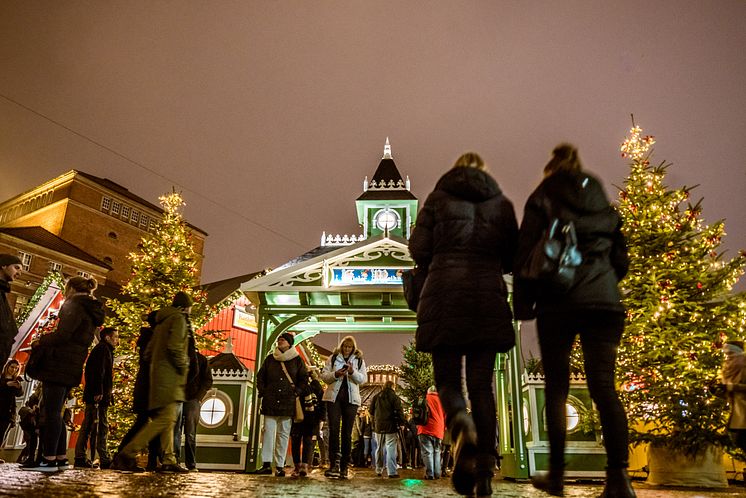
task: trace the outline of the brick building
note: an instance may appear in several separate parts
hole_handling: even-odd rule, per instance
[[[135,250],[144,234],[155,229],[164,212],[162,208],[134,194],[117,183],[75,170],[71,170],[32,189],[0,203],[0,251],[18,253],[24,262],[24,273],[21,279],[22,287],[17,284],[13,288],[23,301],[25,295],[31,295],[50,269],[58,269],[66,275],[84,274],[95,277],[100,283],[116,289],[126,283],[130,275],[130,262],[126,256]],[[207,233],[189,224],[193,237],[194,249],[199,258],[197,271],[201,271],[204,243]]]

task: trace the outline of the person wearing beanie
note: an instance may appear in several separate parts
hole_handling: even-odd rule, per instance
[[[189,471],[177,463],[174,448],[174,428],[182,404],[185,399],[185,388],[190,361],[188,353],[189,331],[188,313],[192,304],[191,298],[183,292],[177,292],[171,304],[157,312],[155,331],[146,349],[144,356],[145,360],[150,362],[150,383],[148,395],[148,409],[151,413],[151,418],[118,453],[113,459],[112,469],[128,471],[143,471],[136,463],[136,456],[154,437],[159,436],[163,456],[160,471],[166,473],[180,473]]]
[[[11,282],[20,275],[22,268],[22,262],[17,256],[5,253],[0,255],[0,364],[4,364],[9,358],[12,346],[18,331],[17,325],[14,318],[12,310],[8,301],[7,296],[11,291]]]
[[[731,410],[728,427],[734,441],[741,450],[746,451],[746,355],[744,351],[744,342],[739,340],[730,340],[723,347],[724,357],[721,378],[722,382],[725,387],[726,397]]]
[[[186,293],[182,291],[176,293],[172,302],[172,306],[175,308],[179,308],[185,310],[189,308],[193,305],[193,301],[191,297]]]
[[[260,474],[272,474],[271,464],[274,460],[276,477],[285,477],[284,467],[296,404],[294,399],[306,390],[307,382],[307,372],[305,364],[294,347],[294,337],[289,333],[283,333],[278,337],[276,348],[263,362],[256,377],[256,386],[261,403],[261,412],[264,417],[264,426],[262,444],[262,466],[253,473]]]

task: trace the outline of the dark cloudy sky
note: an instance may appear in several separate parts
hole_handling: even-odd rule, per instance
[[[373,174],[388,135],[399,170],[410,177],[414,194],[423,200],[438,178],[465,149],[479,151],[520,214],[553,145],[572,140],[579,148],[586,167],[601,176],[613,196],[629,170],[617,151],[634,115],[638,124],[658,139],[655,158],[674,162],[666,183],[672,186],[699,184],[694,196],[703,196],[705,220],[727,219],[725,246],[731,255],[746,245],[746,64],[746,3],[740,0],[698,1],[483,1],[170,1],[46,2],[4,0],[0,5],[0,197],[5,199],[73,168],[112,179],[152,202],[174,185],[185,193],[187,220],[208,232],[203,280],[212,281],[280,264],[318,245],[321,232],[358,233],[354,205],[365,176]]]

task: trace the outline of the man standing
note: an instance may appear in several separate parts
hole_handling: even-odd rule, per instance
[[[0,254],[0,364],[4,365],[9,358],[12,346],[18,331],[14,317],[6,296],[11,292],[10,283],[19,276],[22,270],[22,262],[18,257],[10,254]]]
[[[99,466],[103,469],[109,468],[111,463],[107,448],[108,428],[107,410],[111,402],[114,350],[119,345],[119,335],[117,329],[106,327],[100,331],[100,341],[92,350],[86,362],[85,369],[85,385],[83,395],[85,406],[84,420],[78,435],[75,451],[75,468],[89,468],[93,466],[91,460],[86,458],[86,446],[90,437],[93,456],[94,445],[99,457]]]
[[[403,423],[401,400],[395,393],[394,389],[395,385],[393,381],[386,381],[384,388],[373,400],[370,411],[375,423],[375,430],[378,440],[376,456],[376,472],[378,476],[382,475],[385,462],[388,478],[398,478],[397,465],[397,439],[400,427]]]
[[[197,351],[196,356],[197,361],[195,369],[196,373],[193,379],[186,385],[186,400],[183,405],[183,420],[185,439],[185,461],[187,469],[191,471],[197,471],[196,462],[196,438],[200,409],[200,403],[203,398],[211,387],[213,382],[212,374],[206,357]],[[191,366],[190,369],[190,378],[192,378],[191,373]]]
[[[152,415],[150,420],[116,456],[113,463],[113,469],[129,471],[143,471],[137,466],[135,458],[138,452],[145,448],[153,437],[159,436],[163,453],[162,465],[159,471],[168,473],[189,471],[177,464],[174,453],[174,441],[173,432],[177,414],[178,405],[185,400],[185,387],[189,364],[187,352],[188,337],[187,328],[187,316],[191,312],[192,300],[185,292],[177,292],[171,305],[160,310],[156,316],[156,326],[154,334],[146,349],[145,356],[150,363],[150,386],[148,407]]]
[[[432,385],[428,390],[425,401],[427,405],[427,409],[428,415],[426,424],[417,426],[417,431],[421,449],[422,456],[425,466],[425,480],[439,479],[441,476],[441,444],[444,436],[445,426],[445,416],[436,388]]]

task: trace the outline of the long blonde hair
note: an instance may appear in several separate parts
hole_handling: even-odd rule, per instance
[[[353,350],[351,354],[353,354],[358,358],[362,358],[364,353],[358,348],[357,343],[354,337],[349,335],[343,338],[333,352],[336,356],[338,354],[342,354],[342,347],[345,342],[352,342]]]

